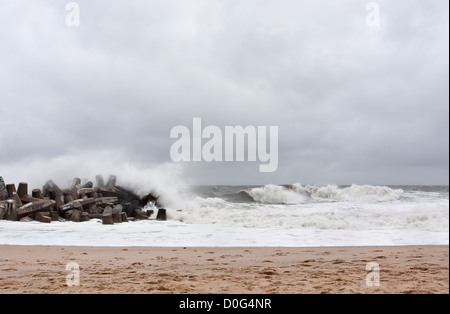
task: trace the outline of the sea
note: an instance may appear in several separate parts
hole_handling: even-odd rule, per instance
[[[158,221],[151,216],[149,220],[137,221],[103,226],[98,218],[79,223],[69,222],[55,222],[49,223],[0,221],[0,244],[16,245],[122,246],[136,246],[189,247],[208,246],[225,247],[229,246],[250,247],[254,246],[273,247],[346,246],[411,245],[449,245],[449,186],[390,186],[356,185],[343,186],[333,185],[304,185],[297,183],[284,185],[244,186],[188,186],[179,194],[178,201],[167,207],[168,221]],[[158,210],[151,203],[147,209]]]

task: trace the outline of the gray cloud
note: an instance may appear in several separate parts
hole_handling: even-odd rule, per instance
[[[106,1],[80,1],[80,27],[70,28],[65,25],[65,3],[0,0],[0,86],[1,92],[0,175],[6,176],[33,160],[43,168],[49,159],[66,158],[78,151],[121,151],[119,163],[134,162],[147,169],[150,164],[171,162],[169,152],[172,141],[169,137],[170,129],[179,124],[191,127],[193,117],[202,117],[203,125],[277,125],[279,129],[279,170],[274,173],[258,173],[258,163],[187,163],[182,165],[185,179],[190,183],[235,184],[292,183],[448,184],[449,120],[448,3],[444,1],[379,1],[382,26],[376,30],[365,25],[366,2],[284,1],[129,1],[112,5]],[[76,154],[82,164],[87,154]]]

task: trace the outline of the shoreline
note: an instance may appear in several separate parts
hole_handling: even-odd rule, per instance
[[[110,293],[125,294],[129,293],[198,294],[207,293],[238,294],[367,293],[449,293],[449,245],[443,245],[301,247],[135,247],[117,246],[111,247],[77,246],[19,245],[0,245],[0,294],[9,293],[73,293],[77,294],[92,293]],[[66,267],[69,262],[75,262],[79,267],[80,286],[67,286],[66,277],[75,269]],[[376,279],[375,272],[379,277],[379,286],[373,285]],[[379,266],[379,271],[373,267],[374,263]]]

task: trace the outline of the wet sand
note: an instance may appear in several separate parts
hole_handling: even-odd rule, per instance
[[[138,293],[170,293],[193,294],[205,293],[242,294],[248,293],[275,294],[329,293],[333,294],[350,293],[449,293],[449,246],[391,246],[369,247],[328,247],[310,248],[260,247],[79,247],[45,246],[20,246],[0,245],[0,293],[34,293],[38,294],[49,293],[115,293],[119,294]],[[76,283],[77,271],[74,267],[66,271],[66,264],[73,261],[79,265],[79,285],[67,286]],[[378,263],[379,272],[374,268],[366,270],[368,263]]]

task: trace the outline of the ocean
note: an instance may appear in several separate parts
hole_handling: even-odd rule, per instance
[[[0,221],[0,244],[31,245],[119,246],[264,246],[287,247],[328,246],[420,245],[435,244],[449,244],[449,186],[380,186],[362,185],[340,186],[333,185],[321,186],[291,184],[287,185],[244,186],[193,186],[184,188],[176,202],[167,202],[168,221],[149,220],[109,225],[102,225],[98,219],[80,223],[66,222],[53,222],[49,224],[34,222],[22,222]]]

